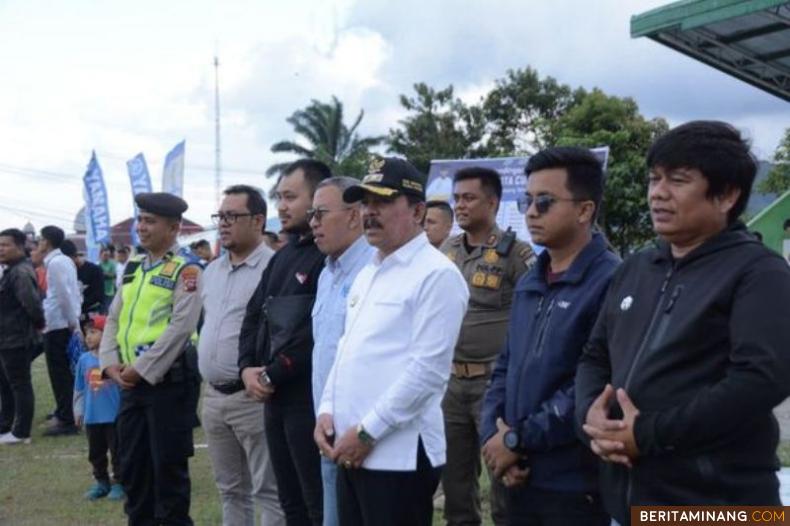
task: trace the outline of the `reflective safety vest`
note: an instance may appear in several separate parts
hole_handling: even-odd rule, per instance
[[[141,257],[130,260],[125,269],[121,291],[123,304],[118,323],[117,341],[119,345],[122,364],[132,365],[141,354],[148,350],[165,331],[170,323],[173,307],[174,291],[178,285],[179,275],[189,261],[184,257],[176,255],[167,258],[151,268],[144,270]]]

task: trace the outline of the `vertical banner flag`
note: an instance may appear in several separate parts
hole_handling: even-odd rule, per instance
[[[182,197],[183,193],[183,179],[184,167],[185,145],[185,139],[174,147],[166,156],[163,172],[162,191]]]
[[[134,247],[139,246],[140,242],[136,230],[138,210],[133,198],[140,193],[148,193],[153,191],[150,177],[143,153],[140,153],[126,163],[131,184],[134,214],[131,229],[131,237]]]
[[[94,150],[83,179],[84,187],[85,209],[86,243],[88,258],[92,261],[98,261],[100,244],[109,244],[111,240],[111,227],[108,204],[108,196],[101,170]]]

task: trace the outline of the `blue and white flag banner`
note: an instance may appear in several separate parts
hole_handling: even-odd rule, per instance
[[[183,180],[184,168],[185,146],[185,139],[179,143],[167,154],[164,165],[162,184],[162,191],[168,193],[182,197],[183,195]]]
[[[93,261],[97,261],[101,244],[109,244],[111,240],[111,225],[109,213],[108,195],[103,178],[103,174],[94,150],[83,179],[84,187],[86,236],[86,246],[88,250],[88,258]]]
[[[503,195],[497,215],[497,224],[504,229],[510,226],[520,240],[532,242],[522,213],[518,212],[517,198],[525,192],[526,178],[524,172],[529,156],[519,157],[489,158],[449,160],[432,160],[428,176],[426,192],[428,200],[444,200],[453,205],[452,193],[453,179],[456,172],[465,167],[476,166],[494,169],[500,174],[503,190]],[[605,171],[607,167],[610,147],[604,146],[590,149],[602,164]],[[455,223],[452,230],[454,234],[462,232]]]
[[[149,193],[153,191],[150,177],[146,162],[143,153],[139,153],[133,158],[127,162],[127,167],[131,185],[133,201],[134,214],[131,229],[131,236],[132,242],[135,247],[140,244],[139,238],[136,231],[136,227],[138,214],[138,209],[134,197],[141,193]]]

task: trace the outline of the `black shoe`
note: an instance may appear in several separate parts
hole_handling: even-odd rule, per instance
[[[79,428],[72,424],[59,424],[51,427],[43,432],[43,436],[56,436],[71,435],[75,435],[79,433]]]

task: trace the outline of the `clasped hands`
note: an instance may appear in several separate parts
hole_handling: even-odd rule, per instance
[[[133,366],[129,365],[114,364],[105,368],[105,374],[114,381],[123,389],[131,389],[141,381],[142,377]]]
[[[497,428],[497,433],[488,440],[484,445],[482,449],[483,458],[486,464],[493,473],[495,478],[499,478],[506,487],[514,487],[525,483],[529,474],[529,467],[520,468],[518,464],[519,460],[526,459],[526,455],[521,455],[508,449],[504,443],[504,436],[511,428],[499,417],[496,422]]]
[[[314,439],[322,456],[348,469],[361,467],[364,461],[373,449],[373,445],[359,439],[356,426],[351,427],[339,440],[335,441],[334,425],[332,415],[324,413],[318,416],[314,433]]]
[[[619,388],[616,392],[611,384],[607,384],[605,388],[589,408],[583,428],[586,434],[591,438],[590,447],[594,453],[606,462],[618,463],[630,468],[639,454],[634,433],[634,423],[640,412],[623,388]],[[623,413],[623,418],[619,420],[610,419],[608,415],[608,408],[615,395]]]

